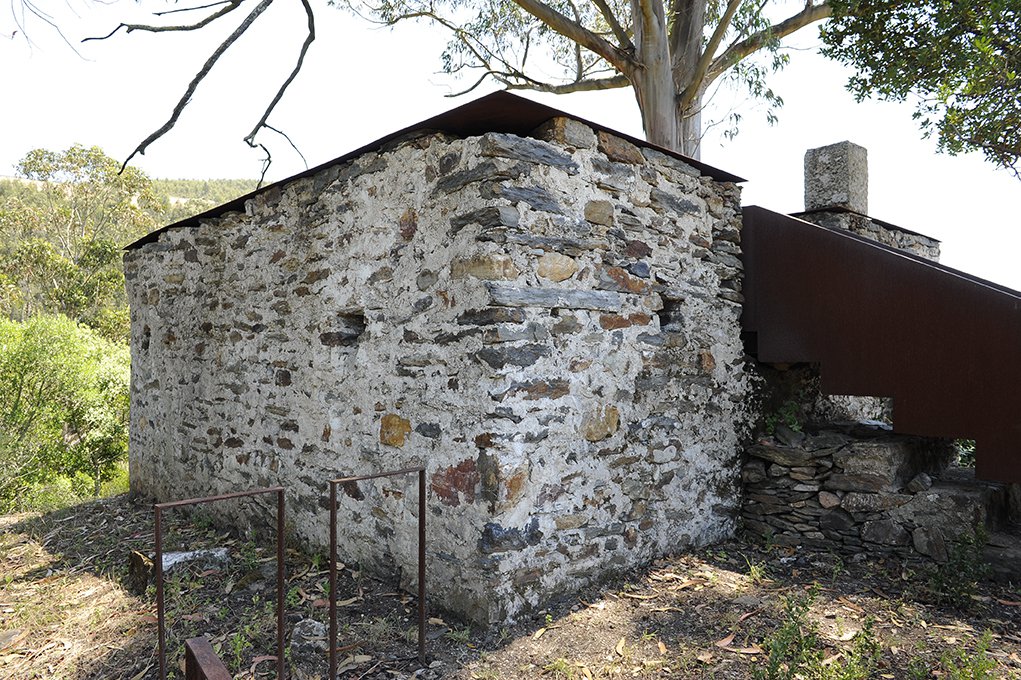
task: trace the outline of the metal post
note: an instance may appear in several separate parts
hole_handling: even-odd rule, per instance
[[[277,633],[277,680],[285,680],[284,640],[285,572],[284,556],[285,508],[285,500],[284,489],[280,488],[277,492]]]
[[[285,523],[284,506],[285,500],[283,487],[273,487],[198,498],[192,498],[170,502],[155,504],[155,567],[158,637],[159,680],[166,680],[166,650],[165,609],[163,579],[162,510],[272,493],[277,494],[277,574],[278,578],[277,595],[277,670],[278,680],[284,680],[285,663],[284,646],[284,592],[285,586],[284,547],[284,527]]]
[[[420,663],[425,664],[426,606],[426,587],[425,558],[426,530],[425,526],[426,518],[426,494],[425,469],[421,468],[418,473],[419,499],[419,516],[418,527],[419,531],[418,544],[418,610],[419,624],[418,647],[418,658]]]
[[[337,671],[337,598],[336,594],[337,586],[337,562],[336,558],[337,546],[337,483],[331,480],[330,485],[330,556],[329,579],[329,604],[330,620],[329,643],[329,680],[335,680]]]
[[[163,571],[162,567],[163,557],[162,540],[161,509],[158,505],[154,506],[155,514],[155,545],[154,564],[156,587],[158,630],[159,680],[166,680],[165,623],[165,615],[163,603],[164,598],[163,585]]]
[[[344,477],[329,480],[330,490],[330,628],[329,637],[330,671],[329,680],[336,680],[336,647],[337,625],[336,585],[337,559],[337,485],[418,473],[419,498],[418,589],[419,608],[418,615],[419,634],[418,639],[418,660],[424,664],[425,660],[426,626],[426,587],[425,568],[426,538],[425,525],[426,503],[426,475],[424,465],[396,470],[365,475]]]

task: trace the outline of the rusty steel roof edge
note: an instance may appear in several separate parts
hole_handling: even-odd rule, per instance
[[[805,216],[826,213],[850,214],[865,218],[881,226],[908,234],[919,236],[926,238],[937,243],[942,243],[942,241],[926,234],[912,230],[903,227],[871,216],[845,207],[832,207],[830,208],[821,208],[791,213],[791,217],[801,218]]]
[[[893,247],[843,229],[818,224],[806,220],[798,216],[823,211],[811,211],[804,213],[786,215],[758,205],[742,206],[742,210],[757,210],[794,219],[809,226],[836,234],[844,238],[852,239],[878,249],[883,250],[900,257],[911,260],[923,265],[946,273],[953,276],[1007,295],[1021,299],[1021,291],[1016,290],[951,267]]]
[[[350,161],[363,154],[378,150],[388,144],[412,133],[432,130],[454,134],[463,137],[475,136],[490,132],[504,132],[525,136],[550,119],[557,117],[570,118],[586,125],[597,131],[607,132],[641,147],[654,150],[682,161],[717,181],[737,183],[747,180],[676,152],[569,113],[506,91],[497,91],[396,131],[336,158],[302,172],[257,189],[245,195],[194,216],[159,228],[126,246],[123,250],[133,250],[158,240],[161,234],[172,229],[197,226],[200,221],[217,217],[229,212],[244,210],[245,202],[264,192],[316,174],[332,166]]]

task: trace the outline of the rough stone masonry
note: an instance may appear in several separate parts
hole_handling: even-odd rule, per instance
[[[195,227],[170,229],[124,256],[132,316],[131,482],[133,491],[163,500],[280,484],[286,486],[290,532],[315,546],[327,544],[327,479],[422,464],[428,468],[429,579],[433,601],[482,624],[513,619],[548,599],[662,554],[716,541],[732,534],[739,509],[740,442],[752,419],[739,320],[742,276],[738,187],[703,176],[680,160],[568,119],[556,117],[529,138],[497,133],[465,138],[425,133],[265,191],[246,203],[245,210],[204,219]],[[344,487],[339,510],[342,559],[415,579],[416,480],[396,478]],[[272,516],[256,507],[232,519],[257,523]]]

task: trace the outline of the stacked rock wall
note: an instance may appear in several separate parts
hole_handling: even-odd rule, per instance
[[[749,457],[744,467],[745,501],[742,513],[745,529],[778,543],[854,553],[895,554],[911,557],[924,556],[943,562],[954,539],[981,526],[994,528],[1009,507],[1006,486],[967,482],[967,472],[947,467],[957,451],[950,442],[892,434],[882,424],[832,425],[807,435],[778,426],[776,436],[760,438],[748,451]]]
[[[740,440],[751,418],[739,323],[741,292],[739,191],[700,175],[683,162],[566,119],[554,119],[532,138],[493,133],[462,139],[433,134],[410,139],[258,195],[244,209],[166,232],[124,257],[132,312],[131,482],[133,491],[165,500],[277,484],[286,486],[290,530],[314,546],[327,543],[327,479],[422,464],[428,468],[429,578],[436,601],[483,624],[511,619],[546,599],[667,552],[716,541],[733,533],[740,504]],[[339,511],[342,559],[415,578],[415,483],[397,478],[344,487]]]

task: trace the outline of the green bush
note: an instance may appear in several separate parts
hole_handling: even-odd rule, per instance
[[[83,486],[91,485],[94,494],[98,496],[103,482],[114,475],[118,462],[126,458],[129,393],[129,348],[112,342],[62,316],[38,316],[23,322],[0,320],[0,512],[23,508],[31,501],[33,488],[43,496],[37,499],[44,506],[69,495],[81,495]]]

